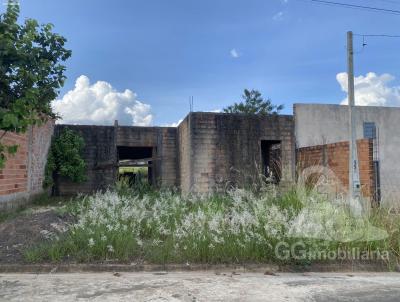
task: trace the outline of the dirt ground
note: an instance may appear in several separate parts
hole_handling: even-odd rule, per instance
[[[12,217],[0,223],[0,264],[24,263],[23,251],[32,246],[65,232],[68,224],[72,222],[72,217],[67,214],[63,214],[54,207],[41,207],[39,208],[35,208],[24,211],[15,217]]]

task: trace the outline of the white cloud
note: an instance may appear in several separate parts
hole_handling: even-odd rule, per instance
[[[76,81],[74,89],[70,90],[60,99],[53,101],[52,104],[54,111],[58,113],[63,119],[59,122],[70,124],[84,124],[107,125],[113,124],[116,118],[121,125],[129,125],[146,126],[151,125],[153,118],[151,111],[151,106],[137,100],[137,94],[128,89],[120,93],[107,82],[101,80],[91,85],[88,76],[81,75]]]
[[[283,20],[284,14],[281,10],[280,12],[277,13],[271,18],[275,21],[279,21]]]
[[[178,122],[168,123],[163,125],[163,126],[168,127],[178,127],[179,125],[183,120],[183,117],[181,120],[180,118]],[[221,113],[222,111],[222,109],[213,109],[215,110],[206,111],[202,111],[204,112]]]
[[[400,106],[400,86],[391,86],[388,84],[396,78],[389,74],[378,75],[372,72],[368,72],[365,76],[362,75],[355,78],[355,101],[356,105],[365,106]],[[348,93],[348,77],[346,72],[337,74],[336,78],[341,87],[342,91]],[[347,96],[340,104],[348,104]]]
[[[239,58],[241,55],[235,48],[233,49],[231,49],[230,52],[231,57],[235,58]]]
[[[184,119],[181,119],[177,122],[171,123],[169,124],[165,124],[165,127],[178,127],[179,125],[183,120]]]

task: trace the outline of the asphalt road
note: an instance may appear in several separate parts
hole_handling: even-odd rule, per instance
[[[207,272],[175,272],[171,273],[83,273],[61,274],[0,274],[0,301],[192,301],[315,301],[319,302],[328,301],[400,301],[400,273],[325,273],[295,274],[285,273],[274,275],[267,275],[260,273],[244,273],[240,274]]]

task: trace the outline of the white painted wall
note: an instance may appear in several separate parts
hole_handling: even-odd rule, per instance
[[[400,108],[391,107],[357,106],[354,111],[356,122],[356,135],[357,139],[363,138],[363,122],[374,122],[376,126],[379,140],[379,153],[381,178],[382,200],[382,204],[389,206],[395,206],[400,207]],[[349,140],[348,119],[348,107],[340,105],[310,104],[294,104],[295,128],[295,134],[297,147],[303,147]]]

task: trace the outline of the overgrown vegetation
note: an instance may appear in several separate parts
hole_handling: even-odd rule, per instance
[[[347,207],[329,202],[318,194],[298,187],[280,197],[274,187],[270,186],[259,193],[237,189],[221,194],[183,197],[176,192],[168,191],[136,191],[123,182],[118,184],[117,190],[84,197],[69,205],[69,210],[78,220],[64,237],[29,250],[26,255],[28,261],[64,261],[71,260],[83,262],[100,261],[168,263],[229,263],[268,262],[306,264],[314,260],[311,255],[329,255],[330,251],[357,249],[368,252],[379,251],[389,251],[395,260],[399,256],[400,244],[400,217],[385,210],[378,210],[367,217],[354,217]],[[291,254],[283,260],[279,255],[279,245],[284,241],[288,246],[300,242],[295,248],[307,251],[311,256],[300,259]]]
[[[19,8],[17,1],[8,1],[6,13],[0,15],[0,140],[9,131],[20,133],[25,132],[29,126],[43,123],[49,118],[56,118],[56,115],[52,112],[51,101],[55,99],[58,93],[58,89],[63,86],[65,78],[64,73],[66,68],[63,64],[71,55],[71,51],[64,48],[66,39],[60,35],[52,32],[53,24],[39,25],[37,21],[32,19],[26,19],[23,24],[18,24]],[[7,154],[14,154],[17,150],[18,145],[6,145],[0,142],[0,168],[4,167]]]
[[[82,154],[85,144],[84,140],[81,135],[68,128],[64,128],[59,135],[54,138],[49,151],[45,172],[44,186],[47,187],[53,186],[53,195],[58,195],[58,182],[60,177],[64,177],[74,182],[81,182],[86,180],[86,164],[82,157]]]

